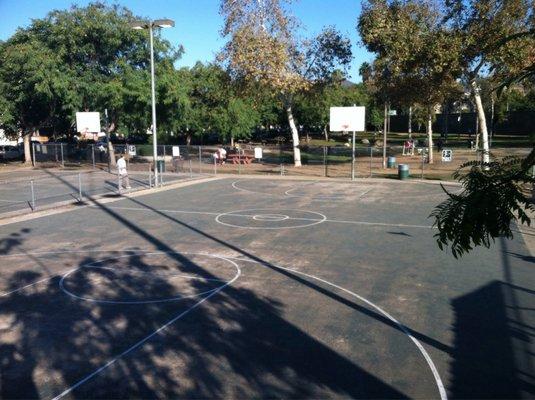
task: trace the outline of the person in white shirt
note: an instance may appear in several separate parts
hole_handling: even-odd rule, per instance
[[[224,164],[225,162],[227,153],[225,149],[224,148],[220,148],[219,151],[219,159],[221,164]]]
[[[129,179],[126,166],[126,161],[123,154],[118,160],[117,163],[118,172],[119,186],[119,191],[122,189],[123,185],[123,180],[126,185],[126,189],[130,189],[131,187],[129,183]]]

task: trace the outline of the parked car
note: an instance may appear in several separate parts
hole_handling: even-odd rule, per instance
[[[23,155],[23,153],[19,148],[15,146],[6,145],[4,146],[0,146],[0,160],[6,161],[11,160],[21,159]]]

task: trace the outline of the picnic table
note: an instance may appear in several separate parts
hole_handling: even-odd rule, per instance
[[[228,154],[227,156],[227,160],[233,164],[251,164],[254,159],[254,157],[250,155],[244,154]]]

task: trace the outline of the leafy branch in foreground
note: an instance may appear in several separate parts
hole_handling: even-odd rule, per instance
[[[450,193],[442,186],[449,198],[437,206],[430,216],[435,218],[434,226],[438,228],[438,233],[434,235],[440,249],[450,246],[454,257],[457,258],[470,251],[475,247],[483,245],[488,248],[497,237],[513,238],[511,223],[516,221],[529,226],[531,222],[530,218],[526,211],[530,210],[535,211],[535,207],[529,199],[526,188],[531,184],[533,189],[535,182],[530,170],[535,165],[535,149],[525,158],[509,156],[499,160],[492,158],[488,164],[477,161],[468,162],[460,166],[453,176],[462,184],[463,188],[459,194]]]

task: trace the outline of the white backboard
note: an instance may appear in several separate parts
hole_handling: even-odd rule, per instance
[[[261,159],[263,155],[262,152],[262,148],[260,147],[255,147],[254,150],[254,155],[256,159]]]
[[[330,132],[361,132],[365,131],[365,107],[355,106],[353,107],[330,107]]]
[[[82,133],[98,133],[101,131],[100,122],[100,112],[76,112],[76,120],[77,132]]]

